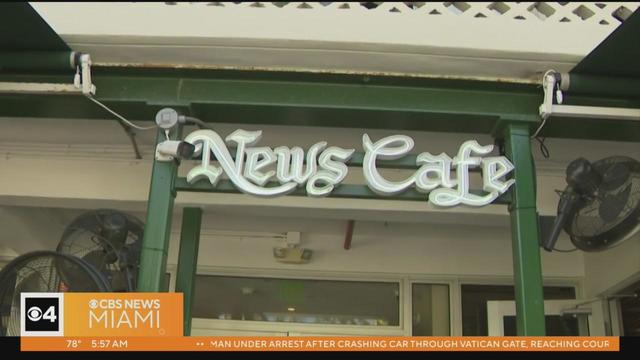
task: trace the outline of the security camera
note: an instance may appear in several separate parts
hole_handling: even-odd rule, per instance
[[[195,149],[195,145],[184,141],[171,140],[167,140],[157,145],[156,150],[156,160],[161,161],[170,161],[175,158],[182,159],[188,159],[192,157],[194,153]]]
[[[163,129],[168,130],[172,128],[178,124],[180,116],[177,111],[171,108],[162,108],[156,115],[155,121],[158,126]]]

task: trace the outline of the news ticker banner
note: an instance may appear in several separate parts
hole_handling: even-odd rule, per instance
[[[370,336],[258,337],[253,336],[183,337],[183,297],[181,293],[21,293],[21,333],[20,346],[22,351],[620,351],[620,341],[619,337],[432,337]]]
[[[21,337],[21,351],[243,351],[377,351],[457,351],[517,352],[556,351],[594,351],[613,352],[620,351],[619,337],[395,337],[373,336],[364,337],[320,336],[307,337],[303,336],[291,337],[222,336],[218,337],[132,337]]]

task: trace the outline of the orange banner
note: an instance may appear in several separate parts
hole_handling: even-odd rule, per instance
[[[178,337],[183,335],[183,293],[70,293],[21,293],[22,312],[21,317],[22,326],[21,333],[22,337],[64,336],[69,337],[79,336],[110,337],[156,337],[163,336]]]
[[[378,336],[364,337],[331,337],[327,336],[305,337],[221,337],[98,337],[21,337],[21,351],[28,351],[620,351],[619,337],[382,337]]]
[[[64,293],[65,318],[64,331],[64,336],[94,336],[105,337],[118,336],[122,337],[139,336],[183,336],[183,300],[182,293]]]

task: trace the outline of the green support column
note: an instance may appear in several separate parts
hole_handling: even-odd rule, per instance
[[[517,335],[522,336],[545,336],[545,326],[543,290],[536,206],[535,171],[531,152],[529,128],[527,124],[507,123],[504,129],[504,135],[506,154],[515,167],[514,172],[515,183],[512,188],[512,199],[509,208],[511,220],[512,243],[517,323]]]
[[[175,292],[183,292],[184,306],[183,310],[184,332],[184,336],[189,336],[191,328],[191,319],[192,321],[191,310],[195,293],[195,280],[197,263],[202,212],[201,208],[185,208],[183,213],[180,244]]]
[[[173,208],[175,196],[173,186],[177,173],[178,164],[174,161],[160,162],[154,159],[151,180],[144,235],[142,246],[137,288],[138,292],[161,292],[165,274]],[[180,138],[182,128],[171,130],[170,138],[175,139]],[[166,140],[163,129],[157,133],[156,144]]]

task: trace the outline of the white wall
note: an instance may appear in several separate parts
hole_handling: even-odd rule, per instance
[[[257,217],[251,216],[239,217],[226,215],[220,212],[206,213],[203,219],[203,232],[200,242],[199,265],[208,266],[253,269],[289,269],[296,272],[308,270],[388,274],[488,276],[512,276],[512,271],[510,230],[506,227],[486,227],[429,223],[421,224],[413,223],[356,221],[350,250],[343,250],[346,226],[346,220],[320,220],[300,218],[281,218],[269,216]],[[287,231],[302,231],[302,247],[313,249],[314,253],[311,263],[301,265],[281,264],[272,257],[272,247],[283,246],[283,242],[275,238],[261,237],[261,232],[283,233]],[[566,254],[544,254],[545,275],[556,277],[583,277],[583,262],[581,252]],[[249,234],[236,236],[210,234],[208,229],[256,232],[256,238]],[[169,258],[170,263],[177,263],[178,243],[178,233],[172,239]],[[179,231],[177,220],[173,231]]]
[[[608,295],[640,280],[640,234],[636,234],[635,236],[622,243],[618,246],[602,252],[592,253],[588,253],[584,255],[585,267],[585,282],[584,284],[587,296],[592,297],[604,294]]]
[[[467,225],[456,225],[437,223],[411,223],[374,221],[356,221],[351,250],[343,250],[346,227],[346,220],[280,217],[228,214],[218,211],[204,211],[198,265],[204,267],[263,270],[268,269],[290,270],[297,273],[306,271],[325,272],[370,273],[395,275],[512,276],[510,231],[508,227]],[[54,250],[66,225],[85,209],[71,209],[0,206],[3,231],[0,235],[0,246],[6,247],[6,254],[19,254],[35,250]],[[314,250],[312,261],[304,265],[281,264],[272,257],[272,247],[285,245],[278,236],[289,231],[302,231],[302,246]],[[568,254],[543,254],[544,275],[554,277],[581,277],[585,274],[582,254],[577,252]],[[169,265],[177,265],[181,211],[175,210],[169,254]],[[143,220],[144,212],[130,212]]]

